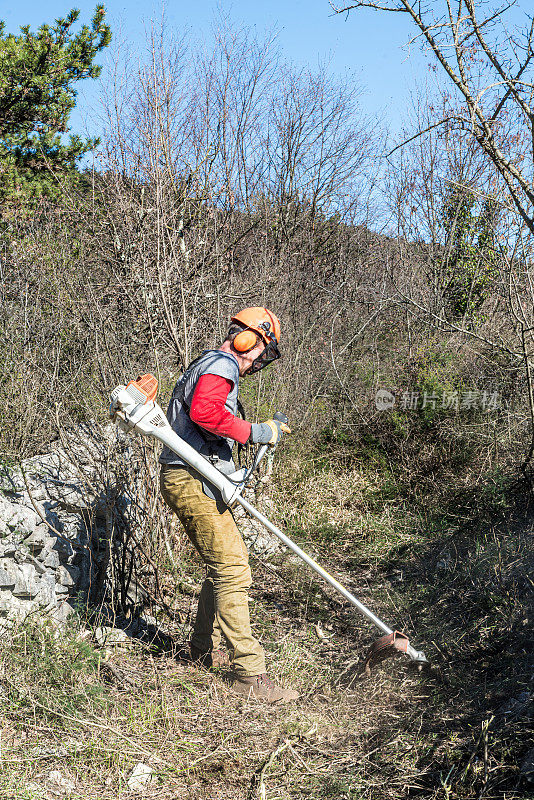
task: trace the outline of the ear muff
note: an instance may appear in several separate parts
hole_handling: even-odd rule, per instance
[[[249,329],[250,330],[245,330],[235,336],[232,342],[232,345],[237,352],[244,353],[253,349],[256,345],[259,337],[255,332]]]

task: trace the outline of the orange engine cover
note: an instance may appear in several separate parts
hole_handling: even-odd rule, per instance
[[[157,393],[158,385],[158,381],[151,373],[136,377],[136,381],[131,381],[128,383],[126,388],[132,386],[146,398],[144,402],[155,400]]]

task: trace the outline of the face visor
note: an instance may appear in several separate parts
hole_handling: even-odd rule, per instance
[[[264,350],[252,363],[246,374],[249,375],[253,374],[259,371],[281,357],[276,340],[275,339],[267,344]]]
[[[254,374],[282,356],[278,348],[278,343],[276,337],[266,328],[270,323],[266,323],[260,327],[265,329],[264,338],[268,340],[264,350],[252,363],[246,373],[248,375]]]

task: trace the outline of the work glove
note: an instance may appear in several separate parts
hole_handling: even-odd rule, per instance
[[[252,443],[277,445],[283,433],[292,433],[286,422],[279,419],[271,419],[265,422],[251,425],[251,432],[250,439]]]

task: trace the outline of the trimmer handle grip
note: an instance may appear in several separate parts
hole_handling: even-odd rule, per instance
[[[265,444],[258,447],[256,455],[251,472],[255,470],[259,465],[262,460],[269,450],[275,451],[276,445]],[[281,412],[277,412],[273,415],[272,419],[283,424],[288,424],[288,417]],[[283,434],[283,432],[280,432],[280,439]]]

